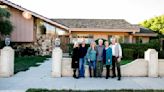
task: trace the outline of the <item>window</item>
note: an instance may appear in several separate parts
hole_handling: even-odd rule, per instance
[[[90,43],[93,39],[93,35],[91,34],[73,34],[72,36],[71,43],[77,42],[81,43],[85,38],[85,42],[87,43]]]
[[[136,37],[136,43],[142,43],[142,37]]]
[[[125,42],[125,38],[124,35],[109,35],[108,38],[109,42],[112,36],[115,36],[116,37],[119,43],[124,43]]]

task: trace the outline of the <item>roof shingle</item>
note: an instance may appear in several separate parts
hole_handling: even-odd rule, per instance
[[[138,27],[134,26],[123,19],[51,19],[54,21],[61,24],[66,26],[70,28],[94,28],[109,29],[135,29]]]

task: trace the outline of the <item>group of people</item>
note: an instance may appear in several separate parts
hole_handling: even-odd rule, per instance
[[[73,77],[76,78],[85,77],[85,62],[86,60],[89,66],[89,71],[90,77],[102,77],[103,67],[105,64],[106,68],[106,79],[110,78],[108,77],[115,78],[116,76],[116,69],[117,67],[117,72],[118,80],[121,80],[121,76],[120,63],[122,56],[122,50],[120,45],[115,37],[112,37],[111,40],[111,44],[107,41],[104,42],[104,46],[103,44],[103,40],[101,39],[98,40],[98,44],[97,46],[95,41],[92,41],[89,48],[86,47],[85,41],[82,42],[80,46],[79,43],[75,42],[73,48],[72,59]],[[112,68],[112,76],[110,76],[110,68]]]

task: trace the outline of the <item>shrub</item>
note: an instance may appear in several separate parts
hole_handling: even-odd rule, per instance
[[[124,49],[123,50],[123,59],[133,60],[134,58],[134,51],[135,50],[126,48]]]
[[[101,38],[103,41],[103,45],[105,41],[106,41],[108,40]],[[100,40],[99,39],[95,40],[96,44],[98,44],[98,40]]]
[[[159,51],[158,53],[158,57],[161,59],[164,59],[164,51]]]

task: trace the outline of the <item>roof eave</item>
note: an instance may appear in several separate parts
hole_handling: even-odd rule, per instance
[[[26,9],[11,2],[6,0],[0,0],[2,2],[5,4],[6,4],[19,10],[24,11],[29,11],[27,12],[32,13],[30,14],[45,21],[46,22],[47,22],[60,28],[67,30],[69,30],[69,28],[63,25],[53,21],[45,17],[31,11]]]
[[[74,32],[72,31],[78,31],[76,32],[81,31],[85,31],[98,32],[139,32],[141,30],[137,29],[111,29],[97,28],[70,28],[70,31]]]
[[[154,37],[155,37],[159,34],[153,33],[137,33],[133,35],[136,36],[146,36],[151,37],[149,36]]]

